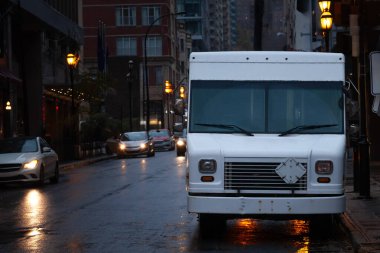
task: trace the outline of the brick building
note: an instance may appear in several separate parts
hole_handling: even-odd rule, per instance
[[[174,0],[143,0],[139,1],[127,0],[83,0],[84,52],[84,64],[89,72],[104,71],[112,78],[111,91],[107,95],[105,102],[106,111],[115,118],[125,122],[132,121],[132,127],[127,123],[123,124],[123,131],[145,129],[146,111],[147,89],[149,93],[150,128],[166,127],[171,129],[174,117],[166,107],[174,101],[174,95],[167,97],[164,93],[164,86],[165,80],[169,80],[172,84],[177,85],[180,80],[187,76],[187,71],[180,71],[179,60],[181,40],[176,26],[177,21],[175,16],[176,8]],[[145,35],[147,56],[146,66],[147,70],[147,85],[144,84],[145,63],[144,59],[145,45]],[[103,69],[102,56],[106,65]],[[169,117],[165,114],[169,113]]]

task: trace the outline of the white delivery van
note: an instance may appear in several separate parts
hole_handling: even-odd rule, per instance
[[[291,218],[295,216],[324,215],[338,214],[345,211],[344,177],[345,157],[345,116],[344,97],[342,89],[345,80],[344,65],[344,55],[336,53],[290,52],[204,52],[192,53],[190,57],[187,150],[187,176],[188,212],[200,214],[200,222],[221,215],[227,216],[280,217]]]

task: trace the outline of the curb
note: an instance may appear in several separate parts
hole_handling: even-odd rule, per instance
[[[363,243],[365,235],[364,234],[361,230],[353,221],[349,215],[346,212],[340,215],[340,217],[341,225],[345,231],[350,237],[351,240],[353,244],[354,252],[367,252],[365,251],[360,251],[361,249],[361,244]]]
[[[103,155],[105,156],[101,156],[93,158],[83,160],[79,160],[65,163],[59,165],[60,170],[68,170],[83,167],[87,165],[102,161],[112,159],[116,157],[115,155]]]
[[[376,242],[372,242],[370,236],[369,238],[367,234],[363,227],[356,223],[354,219],[350,216],[350,215],[346,210],[346,212],[340,215],[340,224],[341,226],[344,230],[350,237],[354,250],[355,253],[379,253],[380,251],[380,244]]]

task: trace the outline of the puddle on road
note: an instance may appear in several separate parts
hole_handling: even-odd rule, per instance
[[[28,238],[42,235],[51,234],[53,232],[42,228],[18,228],[20,229],[15,229],[3,231],[0,231],[0,244],[5,244],[12,243],[22,238]]]

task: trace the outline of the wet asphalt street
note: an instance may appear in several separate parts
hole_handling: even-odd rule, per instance
[[[175,151],[157,152],[155,157],[145,158],[111,159],[80,168],[63,171],[59,184],[47,184],[41,188],[30,185],[0,185],[0,252],[145,252],[267,252],[353,252],[351,242],[338,225],[327,231],[315,229],[305,220],[279,221],[270,221],[251,219],[241,219],[229,220],[225,229],[214,231],[208,234],[200,233],[196,214],[187,214],[185,183],[185,158],[176,156]]]

